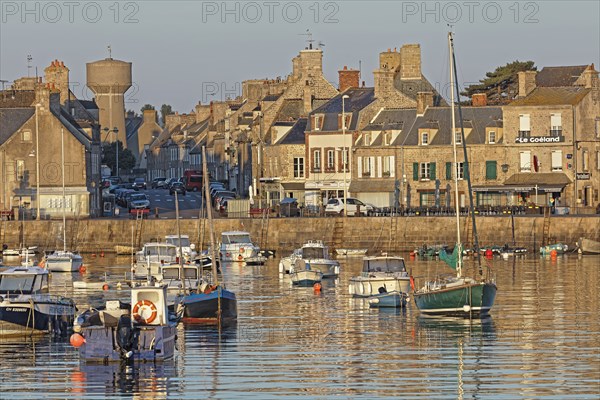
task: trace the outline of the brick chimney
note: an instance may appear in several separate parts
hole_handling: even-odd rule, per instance
[[[487,106],[487,94],[485,93],[476,93],[472,95],[472,106],[475,107],[482,107]]]
[[[417,95],[417,114],[422,116],[427,108],[428,107],[432,107],[433,105],[433,92],[429,91],[430,92],[418,92]]]
[[[338,71],[339,77],[339,92],[343,92],[349,88],[359,88],[359,79],[360,71],[352,69],[348,69],[348,67],[344,65],[344,69]]]
[[[54,84],[55,88],[60,91],[60,104],[66,104],[69,94],[69,69],[65,67],[64,62],[57,60],[51,62],[51,65],[44,69],[45,75],[45,80],[47,83]]]
[[[519,88],[518,97],[525,97],[531,93],[536,87],[536,79],[537,71],[522,71],[518,73],[518,78]]]

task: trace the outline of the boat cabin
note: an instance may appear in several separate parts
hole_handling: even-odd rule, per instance
[[[249,233],[245,232],[237,231],[230,232],[222,232],[222,244],[226,245],[231,244],[245,244],[252,243]]]
[[[301,255],[302,259],[323,259],[328,258],[328,251],[327,247],[323,245],[322,241],[310,241],[301,248]]]
[[[136,325],[166,325],[169,321],[167,299],[167,285],[159,285],[157,286],[141,286],[132,288],[131,298],[132,312],[132,322]]]
[[[177,247],[180,247],[179,238],[177,235],[166,235],[165,238],[166,243],[171,244]],[[189,236],[185,235],[181,235],[181,247],[190,247],[192,246],[190,242]]]
[[[367,273],[381,272],[388,273],[393,273],[406,272],[406,267],[403,258],[399,257],[392,257],[383,256],[379,257],[365,257],[363,261],[363,267],[362,272]]]
[[[0,273],[0,295],[21,294],[25,294],[44,293],[48,292],[48,271],[38,267],[32,267],[28,268],[11,268]]]

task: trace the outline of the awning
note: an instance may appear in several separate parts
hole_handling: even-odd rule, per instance
[[[303,182],[287,182],[281,183],[281,184],[284,190],[291,191],[303,191],[305,188],[305,183]]]
[[[518,173],[513,175],[506,180],[503,185],[475,186],[472,188],[474,192],[528,192],[537,190],[539,193],[552,192],[561,192],[565,186],[573,182],[563,173]]]
[[[355,180],[350,183],[349,191],[353,193],[393,193],[395,189],[395,183],[394,179],[386,179],[384,180]]]

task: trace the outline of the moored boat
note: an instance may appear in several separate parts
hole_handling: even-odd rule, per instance
[[[83,264],[83,260],[82,256],[77,253],[69,251],[64,250],[62,251],[55,251],[49,254],[44,258],[43,262],[45,266],[49,271],[54,272],[74,272],[78,271]]]
[[[183,260],[187,261],[196,259],[197,253],[195,250],[195,245],[191,243],[188,235],[181,235],[180,239],[177,235],[165,235],[165,243],[173,244],[176,248],[176,256],[180,256],[180,250],[183,255]]]
[[[565,254],[568,250],[568,245],[560,243],[555,243],[557,244],[553,244],[540,247],[540,255],[543,256],[549,256],[555,251],[557,255]]]
[[[577,241],[578,251],[582,254],[587,255],[596,254],[600,254],[600,242],[589,239],[587,239],[582,237]]]
[[[340,265],[338,261],[330,258],[329,249],[321,240],[310,240],[304,244],[301,248],[294,251],[291,255],[280,261],[279,268],[279,274],[289,273],[293,273],[294,271],[297,260],[302,260],[310,264],[311,270],[317,270],[321,272],[324,278],[335,278],[339,275],[340,269]]]
[[[221,242],[219,246],[221,260],[227,262],[231,261],[238,262],[243,262],[248,258],[258,257],[260,248],[253,243],[248,232],[238,231],[229,231],[227,232],[222,232],[221,238]]]
[[[355,297],[369,297],[377,295],[381,293],[381,291],[390,292],[396,291],[404,293],[408,293],[410,288],[410,278],[406,268],[404,260],[402,257],[384,254],[377,256],[368,256],[363,258],[363,265],[361,275],[355,276],[350,279],[349,292]]]
[[[398,308],[405,307],[409,299],[407,294],[397,291],[393,291],[389,292],[383,292],[368,298],[369,306],[372,308]]]
[[[136,253],[136,264],[133,273],[134,277],[143,279],[147,277],[148,273],[148,268],[150,268],[150,275],[158,275],[160,272],[160,267],[165,264],[177,263],[177,249],[173,244],[156,242],[144,243],[142,250]]]
[[[294,268],[290,275],[292,284],[298,286],[311,286],[322,281],[323,275],[321,271],[312,269],[310,262],[306,261],[302,259],[297,259]]]
[[[99,362],[103,363],[125,361],[162,361],[173,358],[175,351],[175,344],[177,324],[177,316],[169,313],[167,303],[167,285],[162,285],[135,287],[131,289],[131,305],[123,304],[117,301],[108,301],[105,307],[97,310],[88,310],[78,316],[74,328],[75,332],[71,337],[71,344],[78,348],[81,360],[88,362]]]
[[[363,256],[367,254],[368,249],[343,249],[339,248],[341,249],[336,249],[337,256],[338,255],[339,255],[351,257]]]
[[[65,334],[72,325],[76,310],[75,303],[69,298],[48,294],[48,286],[49,274],[48,270],[38,267],[23,268],[18,267],[8,269],[0,273],[0,336],[12,336],[49,333],[53,332]]]

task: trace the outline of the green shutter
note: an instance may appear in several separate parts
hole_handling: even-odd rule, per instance
[[[466,160],[463,165],[464,171],[464,179],[470,179],[469,170],[469,164]]]
[[[414,181],[418,181],[419,179],[419,164],[417,163],[413,163],[413,179]]]
[[[486,179],[489,180],[496,180],[497,178],[497,162],[495,161],[486,161]]]
[[[452,163],[450,162],[446,162],[446,178],[447,180],[451,180],[452,178]]]
[[[431,162],[430,165],[430,178],[431,180],[435,180],[436,178],[436,164],[435,162]]]

